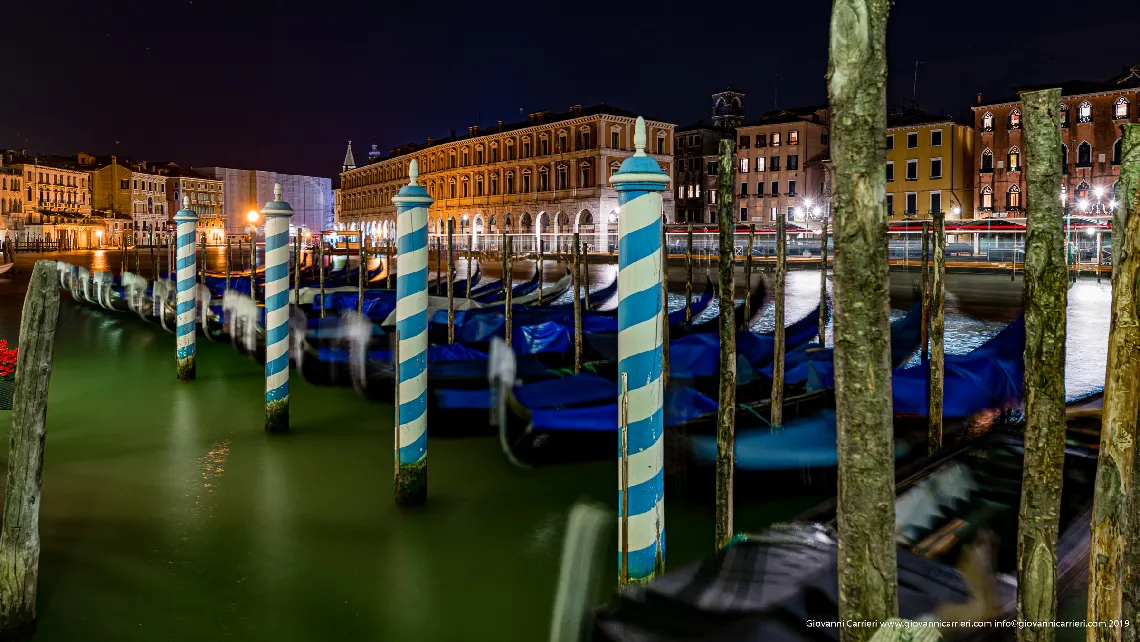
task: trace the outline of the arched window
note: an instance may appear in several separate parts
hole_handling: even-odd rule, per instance
[[[981,193],[981,210],[990,211],[993,209],[993,191],[991,187],[987,185],[982,188]]]
[[[1062,174],[1069,174],[1068,157],[1068,148],[1066,144],[1062,142],[1061,151],[1061,156]]]
[[[1068,128],[1070,123],[1069,118],[1069,111],[1067,105],[1061,102],[1060,109],[1060,119],[1062,128]]]
[[[987,148],[982,152],[980,170],[983,173],[993,173],[993,154],[991,150]]]
[[[1119,137],[1113,145],[1112,162],[1113,165],[1118,165],[1121,163],[1122,153],[1122,139]]]
[[[1062,184],[1060,197],[1063,207],[1065,207],[1067,203],[1068,190],[1066,185]]]
[[[1083,181],[1075,188],[1075,197],[1078,202],[1088,200],[1090,193],[1090,186],[1087,182]]]
[[[992,132],[993,130],[994,117],[992,113],[987,111],[983,114],[981,122],[981,128],[983,132]]]
[[[1015,108],[1010,112],[1008,125],[1010,130],[1019,130],[1021,127],[1021,111]]]
[[[1017,211],[1021,209],[1020,194],[1021,194],[1019,186],[1015,184],[1011,185],[1007,193],[1007,209],[1011,211]]]
[[[1129,112],[1129,101],[1124,97],[1120,97],[1114,104],[1113,114],[1114,119],[1127,119]]]
[[[1078,147],[1077,168],[1090,168],[1092,165],[1092,148],[1091,144],[1084,140]]]
[[[1092,104],[1088,101],[1083,101],[1078,108],[1078,123],[1088,123],[1092,122]]]
[[[1020,171],[1021,167],[1020,160],[1021,162],[1021,155],[1018,147],[1015,146],[1010,148],[1008,153],[1007,164],[1008,171]]]

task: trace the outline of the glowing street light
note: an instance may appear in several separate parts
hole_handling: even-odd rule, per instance
[[[1078,202],[1078,209],[1082,210],[1083,211],[1087,211],[1087,210],[1089,206],[1089,201],[1087,200],[1082,200]]]
[[[259,215],[256,210],[250,210],[247,214],[247,219],[251,225],[256,224]]]
[[[1096,187],[1094,190],[1094,195],[1099,199],[1103,197],[1105,191],[1103,187]]]
[[[951,215],[955,217],[959,216],[961,212],[961,208],[957,206],[953,206],[951,210]]]

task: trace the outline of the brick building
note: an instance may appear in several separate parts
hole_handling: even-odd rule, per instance
[[[716,191],[718,147],[722,139],[735,140],[735,131],[746,115],[746,98],[745,93],[730,89],[712,95],[712,123],[701,120],[694,124],[675,130],[674,183],[676,194],[676,222],[717,223]]]

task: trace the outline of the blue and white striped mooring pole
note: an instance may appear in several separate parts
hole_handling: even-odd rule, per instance
[[[635,127],[635,154],[623,162],[619,171],[609,179],[619,195],[618,239],[619,245],[618,313],[619,335],[618,340],[619,370],[628,380],[626,407],[628,426],[628,503],[623,495],[619,478],[619,559],[624,561],[622,582],[645,582],[663,569],[664,548],[663,421],[663,371],[662,328],[664,308],[662,279],[662,193],[670,179],[655,160],[645,155],[646,131],[644,119],[638,116]],[[622,506],[628,506],[628,514],[622,512]]]
[[[282,190],[279,183],[274,185],[274,200],[266,203],[261,213],[265,218],[265,259],[266,397],[266,409],[265,430],[269,432],[286,432],[289,427],[289,257],[289,224],[293,211],[288,203],[282,200]]]
[[[427,230],[428,208],[434,201],[418,182],[418,163],[412,159],[408,171],[410,180],[392,200],[397,206],[397,262],[401,269],[397,277],[396,324],[398,347],[397,413],[394,494],[396,504],[402,506],[425,504],[427,492],[427,369],[428,273]]]
[[[174,216],[177,228],[176,273],[176,337],[177,377],[181,380],[194,380],[196,375],[196,236],[197,214],[189,208],[189,197],[184,195],[181,208]]]

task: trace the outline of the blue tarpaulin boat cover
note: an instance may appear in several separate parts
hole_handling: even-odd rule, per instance
[[[614,394],[614,403],[610,404],[572,408],[535,409],[531,411],[532,427],[537,430],[547,430],[618,431],[618,412],[617,395]],[[664,419],[666,425],[674,425],[707,414],[716,412],[717,402],[691,388],[679,387],[666,390],[664,402]]]

